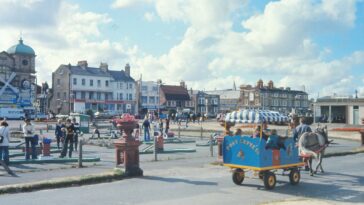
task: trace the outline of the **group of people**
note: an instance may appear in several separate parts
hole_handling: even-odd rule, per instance
[[[158,121],[150,122],[148,118],[145,118],[142,124],[142,126],[144,133],[144,141],[150,141],[151,138],[150,137],[151,126],[153,126],[153,136],[157,136],[166,134],[168,137],[168,133],[170,126],[170,120],[169,118],[163,119],[160,118]]]
[[[283,142],[285,138],[283,138],[277,135],[277,130],[273,129],[269,131],[266,124],[265,125],[264,123],[262,128],[259,124],[251,137],[254,138],[261,138],[266,141],[266,149],[285,149],[284,143]],[[301,135],[306,132],[312,132],[312,131],[310,127],[307,123],[304,117],[300,117],[300,123],[297,127],[293,128],[292,133],[293,140],[297,143]],[[239,128],[235,131],[234,135],[242,135],[242,130]],[[267,133],[269,133],[270,132],[269,136]]]
[[[72,153],[74,150],[77,151],[78,142],[78,138],[80,131],[80,127],[79,123],[77,123],[75,118],[71,119],[67,119],[64,123],[62,120],[58,120],[57,124],[56,125],[55,134],[57,142],[57,148],[60,149],[62,144],[62,149],[61,153],[60,158],[64,158],[67,154],[67,150],[68,151],[68,155],[70,159],[72,157]]]

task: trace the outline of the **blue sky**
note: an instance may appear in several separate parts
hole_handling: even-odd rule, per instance
[[[61,64],[76,64],[78,60],[87,60],[90,66],[97,67],[100,62],[107,62],[112,69],[117,70],[122,69],[126,63],[131,63],[132,75],[137,79],[142,74],[144,80],[162,79],[164,83],[177,84],[181,80],[186,81],[189,88],[207,90],[232,88],[233,82],[237,84],[254,84],[259,78],[266,82],[273,80],[278,88],[288,86],[295,89],[300,89],[304,86],[312,97],[335,94],[344,95],[352,95],[356,89],[364,96],[364,0],[287,0],[275,1],[261,0],[257,1],[247,0],[109,0],[3,0],[0,10],[0,50],[4,50],[16,43],[22,31],[24,42],[33,47],[37,54],[36,63],[40,82],[51,80],[51,72]]]

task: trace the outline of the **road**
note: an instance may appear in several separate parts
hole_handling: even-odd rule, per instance
[[[289,185],[287,176],[278,176],[278,182],[276,188],[272,191],[265,191],[260,180],[246,178],[242,186],[234,185],[228,168],[209,164],[214,158],[200,158],[151,162],[146,162],[141,165],[146,176],[139,178],[131,178],[116,182],[77,187],[40,191],[29,193],[13,194],[0,196],[0,204],[20,204],[33,205],[44,204],[78,204],[82,205],[97,204],[169,204],[256,204],[278,202],[285,200],[293,200],[288,203],[298,202],[304,200],[323,200],[322,204],[339,204],[343,203],[358,204],[364,202],[364,154],[358,154],[349,156],[326,158],[324,162],[325,173],[310,177],[307,172],[302,172],[301,183],[297,186]]]

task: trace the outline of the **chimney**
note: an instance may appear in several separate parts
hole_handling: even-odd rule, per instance
[[[101,61],[100,65],[100,69],[105,70],[103,71],[108,71],[108,64],[106,63],[102,63]]]
[[[186,88],[185,82],[183,80],[180,82],[180,86],[184,88]]]
[[[125,66],[125,74],[128,76],[130,76],[130,66],[128,62]]]
[[[81,60],[83,61],[78,61],[78,64],[77,65],[84,69],[86,69],[88,66],[88,64],[86,60]]]

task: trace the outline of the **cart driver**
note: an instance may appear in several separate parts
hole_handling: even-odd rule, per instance
[[[296,127],[293,131],[293,138],[294,142],[296,142],[300,139],[299,138],[303,133],[308,132],[312,132],[312,131],[309,125],[306,124],[306,120],[305,117],[301,117],[300,120],[300,125]]]

